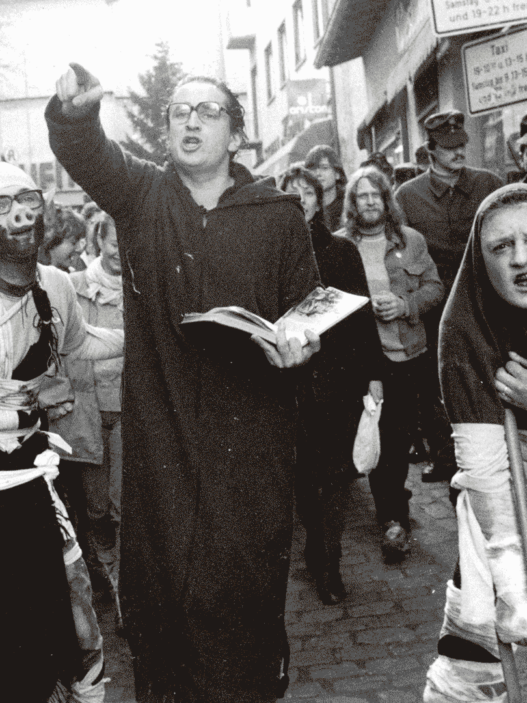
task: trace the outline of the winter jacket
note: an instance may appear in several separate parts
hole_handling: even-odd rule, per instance
[[[428,252],[426,241],[420,233],[409,227],[403,225],[402,230],[405,246],[398,249],[393,241],[387,240],[385,263],[390,281],[390,290],[405,301],[406,315],[397,319],[400,339],[408,356],[414,356],[426,348],[426,330],[421,316],[441,301],[444,296],[444,289],[435,264]],[[336,235],[347,237],[347,230],[343,228]]]
[[[101,361],[75,360],[65,359],[62,375],[69,379],[75,396],[73,411],[64,417],[50,423],[50,429],[65,439],[73,450],[71,455],[61,452],[62,456],[67,459],[100,465],[103,460],[103,447],[101,417],[101,411],[120,411],[121,380],[123,365],[123,357]],[[100,305],[97,300],[90,300],[85,270],[69,275],[77,293],[77,299],[81,307],[85,321],[94,326],[117,329],[123,329],[123,313],[119,306],[112,304]]]

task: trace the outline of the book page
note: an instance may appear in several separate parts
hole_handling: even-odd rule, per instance
[[[325,289],[318,287],[307,296],[305,300],[285,314],[281,319],[286,322],[286,338],[297,337],[303,345],[307,342],[304,332],[307,328],[319,335],[333,326],[369,302],[368,297],[351,294],[330,287]]]

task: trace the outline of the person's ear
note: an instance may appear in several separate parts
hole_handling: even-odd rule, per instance
[[[243,141],[243,135],[238,132],[233,132],[235,133],[231,133],[231,137],[228,148],[228,151],[235,154],[239,149]]]

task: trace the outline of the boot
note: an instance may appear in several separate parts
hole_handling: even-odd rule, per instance
[[[334,552],[329,554],[324,569],[318,573],[315,579],[318,597],[324,605],[336,605],[340,603],[347,597],[347,593],[343,583],[339,568],[340,550],[339,553]]]

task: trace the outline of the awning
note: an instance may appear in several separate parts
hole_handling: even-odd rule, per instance
[[[336,146],[336,138],[332,118],[326,118],[313,121],[309,126],[253,170],[255,174],[262,175],[271,175],[277,177],[291,165],[295,163],[304,161],[309,151],[315,146],[321,144],[326,144],[335,148]]]
[[[317,69],[327,66],[334,66],[362,56],[389,4],[389,0],[337,0],[332,13],[325,33],[319,48],[314,64]]]

